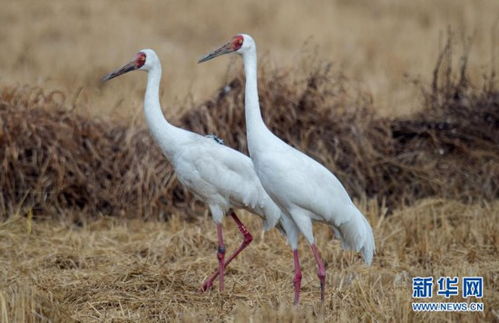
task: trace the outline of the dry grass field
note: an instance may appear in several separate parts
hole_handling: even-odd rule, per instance
[[[0,322],[97,322],[210,321],[243,322],[387,321],[396,322],[433,321],[499,321],[499,85],[494,72],[498,70],[499,4],[497,0],[398,1],[394,0],[277,1],[68,1],[0,0],[0,293]],[[156,50],[165,64],[161,98],[166,114],[174,123],[201,133],[217,133],[229,146],[245,151],[241,62],[236,56],[197,66],[197,58],[242,31],[256,38],[260,59],[260,91],[263,113],[270,127],[286,141],[320,160],[337,174],[373,226],[378,250],[371,267],[364,266],[358,254],[343,251],[326,226],[315,225],[317,241],[327,267],[327,297],[324,304],[319,303],[319,287],[312,256],[303,240],[300,250],[303,268],[302,305],[292,306],[292,253],[276,229],[263,235],[258,218],[240,213],[256,239],[228,268],[225,292],[199,293],[199,286],[217,265],[215,228],[206,209],[178,184],[170,168],[144,128],[142,105],[145,77],[135,72],[103,86],[99,77],[128,61],[140,49],[148,47]],[[416,313],[412,311],[412,276],[468,276],[484,276],[484,313]],[[231,221],[226,220],[226,244],[229,252],[240,244],[241,236]],[[446,301],[438,295],[432,301]],[[230,91],[219,90],[229,84]]]
[[[374,203],[362,203],[362,208],[375,230],[378,252],[372,267],[363,265],[359,256],[342,250],[337,242],[332,241],[331,233],[326,226],[317,226],[317,237],[322,254],[327,263],[327,298],[322,306],[319,300],[319,286],[315,271],[315,264],[308,248],[299,249],[303,260],[302,304],[295,309],[292,304],[292,254],[281,235],[275,229],[263,236],[259,220],[251,216],[242,216],[256,240],[228,268],[225,292],[199,293],[200,285],[216,266],[216,236],[213,223],[208,216],[189,224],[179,215],[165,222],[103,218],[76,226],[63,222],[33,222],[28,218],[15,216],[0,225],[0,259],[1,269],[0,284],[7,287],[0,292],[0,308],[4,322],[42,321],[141,322],[175,320],[187,322],[212,321],[256,322],[375,321],[405,322],[410,321],[497,321],[499,313],[499,257],[499,203],[467,205],[446,200],[428,199],[388,216]],[[411,278],[418,275],[437,276],[481,275],[485,277],[484,313],[436,313],[416,314],[411,311]],[[228,251],[240,244],[241,236],[236,227],[227,219],[226,236]]]

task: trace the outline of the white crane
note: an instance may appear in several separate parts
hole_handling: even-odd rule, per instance
[[[184,185],[200,199],[208,204],[212,216],[217,228],[218,244],[217,256],[219,263],[218,269],[202,284],[202,290],[206,290],[212,287],[214,279],[219,275],[220,285],[220,290],[224,290],[224,269],[253,239],[251,235],[235,214],[232,208],[243,208],[264,218],[264,229],[268,230],[278,224],[279,229],[294,232],[298,231],[292,222],[281,219],[281,211],[264,190],[256,174],[250,158],[243,154],[220,143],[211,136],[203,136],[174,126],[167,121],[162,112],[159,100],[159,88],[161,77],[161,63],[155,52],[149,48],[139,51],[133,60],[119,69],[105,76],[102,81],[107,81],[125,73],[136,70],[148,71],[147,85],[144,102],[144,110],[147,124],[152,135],[166,157],[172,165],[180,182]],[[225,247],[223,239],[222,224],[223,216],[228,213],[233,218],[244,238],[239,248],[225,261]]]
[[[331,172],[318,162],[285,143],[271,132],[266,126],[262,118],[259,103],[257,84],[257,56],[255,43],[251,36],[244,34],[235,35],[227,44],[201,58],[199,62],[204,62],[221,55],[229,53],[236,53],[241,55],[243,59],[246,78],[245,89],[245,113],[247,132],[248,149],[257,174],[265,190],[287,216],[291,218],[308,241],[310,245],[317,264],[321,290],[321,300],[324,300],[324,289],[326,272],[314,239],[312,225],[312,220],[328,223],[342,242],[344,248],[360,251],[366,263],[371,264],[375,248],[375,244],[372,230],[367,220],[352,202],[348,194],[341,183]],[[295,256],[295,277],[301,277],[298,258]],[[295,296],[297,286],[295,282]]]

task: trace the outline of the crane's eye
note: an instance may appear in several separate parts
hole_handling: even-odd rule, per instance
[[[137,68],[141,68],[145,63],[146,59],[146,54],[141,52],[137,54],[136,63]]]

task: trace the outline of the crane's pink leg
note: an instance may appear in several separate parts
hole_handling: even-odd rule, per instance
[[[230,262],[244,249],[252,242],[253,238],[252,236],[243,223],[242,223],[233,210],[230,215],[234,220],[238,226],[239,230],[244,235],[244,239],[240,246],[227,260],[224,265],[226,268]],[[202,291],[205,291],[211,288],[213,284],[213,282],[219,274],[219,271],[215,271],[203,284],[201,288]]]
[[[294,303],[295,305],[299,304],[300,298],[301,282],[302,276],[299,259],[298,252],[299,251],[295,249],[293,252],[294,258],[295,276],[293,281],[294,285],[295,296],[294,297]]]
[[[218,247],[217,256],[219,263],[219,281],[220,285],[219,286],[219,290],[222,291],[224,290],[224,265],[225,247],[223,239],[222,226],[222,224],[217,224]]]
[[[321,292],[321,301],[325,301],[324,300],[325,278],[326,274],[325,268],[321,258],[320,255],[319,251],[314,242],[311,246],[312,251],[314,255],[317,265],[318,269],[318,273],[317,274],[319,278],[320,282]]]

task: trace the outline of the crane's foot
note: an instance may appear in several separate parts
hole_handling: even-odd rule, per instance
[[[200,289],[201,292],[205,292],[209,290],[213,287],[213,281],[209,279],[207,280],[203,283],[203,284]]]

